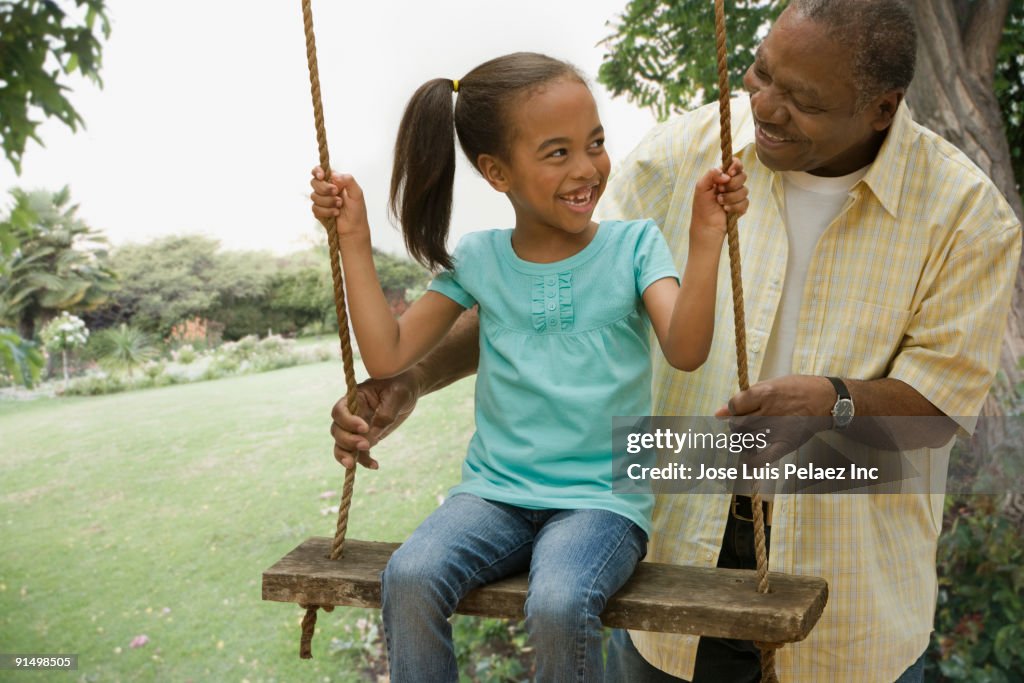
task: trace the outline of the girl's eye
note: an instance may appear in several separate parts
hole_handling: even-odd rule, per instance
[[[567,155],[567,150],[564,148],[560,148],[553,151],[549,154],[549,157],[563,157]]]
[[[590,145],[592,149],[598,149],[603,148],[605,142],[605,138],[599,138],[595,140]]]

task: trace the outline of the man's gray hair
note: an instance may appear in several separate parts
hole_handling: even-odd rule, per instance
[[[906,0],[791,0],[790,8],[802,16],[822,24],[833,38],[850,49],[854,59],[853,70],[854,84],[857,91],[857,109],[862,109],[876,96],[895,89],[906,90],[913,78],[915,66],[917,33],[913,10]]]

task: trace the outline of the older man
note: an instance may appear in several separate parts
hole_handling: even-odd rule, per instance
[[[741,223],[750,373],[761,381],[737,393],[728,275],[720,274],[716,338],[708,361],[695,373],[677,373],[655,358],[654,409],[658,415],[785,415],[830,417],[833,429],[856,430],[857,416],[948,416],[950,430],[913,446],[942,447],[956,428],[970,431],[992,380],[1020,251],[1020,224],[991,182],[958,150],[912,120],[902,100],[913,76],[916,35],[911,12],[900,0],[792,0],[765,39],[744,79],[750,100],[734,103],[734,143],[747,171],[751,210]],[[778,651],[778,671],[786,682],[920,680],[933,619],[937,586],[934,562],[942,515],[942,495],[778,495],[770,519],[770,570],[826,577],[831,597],[823,617],[807,639]],[[654,128],[614,174],[604,208],[605,215],[655,218],[683,266],[691,189],[698,174],[719,161],[717,110],[704,107]],[[648,560],[702,566],[753,567],[749,499],[727,496],[666,495],[658,498]],[[757,651],[751,643],[643,632],[615,632],[609,659],[609,681],[758,681]],[[336,404],[333,429],[337,458],[347,466],[408,414],[419,395],[475,371],[475,322],[470,318],[448,343],[403,377],[364,385],[361,395],[371,426]],[[314,182],[322,212],[333,204],[328,190]]]

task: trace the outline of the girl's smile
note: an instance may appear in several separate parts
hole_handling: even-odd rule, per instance
[[[594,183],[582,187],[577,190],[560,196],[559,199],[567,204],[571,211],[582,213],[592,213],[596,205],[600,183]]]

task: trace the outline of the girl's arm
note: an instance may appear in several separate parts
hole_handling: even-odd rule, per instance
[[[680,285],[670,278],[658,280],[643,292],[644,303],[665,357],[672,366],[685,371],[696,370],[707,360],[714,332],[717,281],[720,258],[726,233],[726,213],[744,214],[748,206],[747,191],[744,185],[746,176],[739,161],[735,157],[727,175],[718,169],[711,170],[697,182],[693,201],[687,262]]]
[[[332,181],[337,190],[335,218],[347,293],[348,309],[363,363],[372,378],[382,378],[397,375],[415,364],[441,340],[464,309],[454,301],[436,292],[428,291],[409,308],[399,319],[395,319],[387,302],[377,276],[372,257],[370,233],[362,190],[351,175],[333,176]]]

